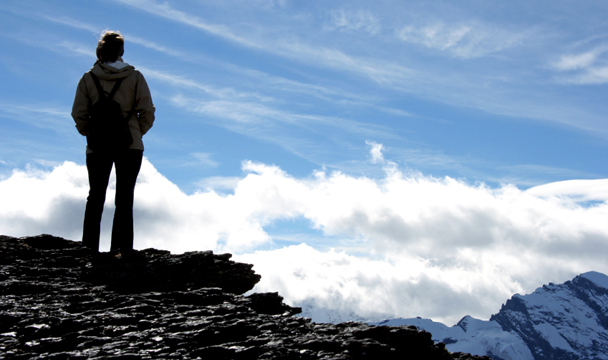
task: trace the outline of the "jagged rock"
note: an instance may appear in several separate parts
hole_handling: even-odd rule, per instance
[[[434,344],[429,333],[410,327],[378,327],[360,323],[316,324],[305,318],[294,317],[301,309],[287,306],[277,293],[238,295],[253,287],[261,278],[251,270],[251,265],[230,262],[230,254],[215,255],[211,252],[193,252],[174,256],[165,251],[150,249],[120,254],[114,253],[92,254],[79,243],[47,235],[15,239],[0,235],[0,356],[9,359],[49,358],[60,359],[142,358],[187,359],[434,359],[482,359],[465,354],[449,354],[442,344]]]

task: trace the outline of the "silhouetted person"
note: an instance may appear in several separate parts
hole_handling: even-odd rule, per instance
[[[90,70],[84,74],[78,84],[72,111],[72,115],[79,133],[87,136],[86,160],[90,189],[85,211],[82,242],[85,246],[97,252],[99,248],[100,226],[111,170],[114,164],[116,170],[116,185],[115,208],[111,240],[111,251],[125,250],[133,250],[133,203],[136,180],[141,167],[144,147],[142,137],[153,125],[155,109],[148,86],[142,74],[133,67],[122,60],[124,49],[124,39],[119,32],[105,31],[98,42],[96,53],[98,60]],[[99,105],[112,93],[111,99],[116,103],[116,111],[124,121],[122,130],[111,130],[110,133],[122,133],[117,137],[106,135],[99,136],[99,129],[111,121],[100,116]],[[130,138],[120,146],[115,146],[113,138],[120,138],[123,143],[124,136]],[[105,93],[100,95],[100,88]]]

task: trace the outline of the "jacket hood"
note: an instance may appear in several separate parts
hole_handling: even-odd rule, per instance
[[[128,65],[120,69],[110,66],[104,63],[102,63],[98,60],[91,69],[90,71],[96,75],[99,79],[108,80],[115,80],[120,78],[124,78],[130,75],[135,69],[132,65]],[[122,58],[119,57],[118,60],[122,62]]]

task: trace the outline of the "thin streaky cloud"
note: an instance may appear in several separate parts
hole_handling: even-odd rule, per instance
[[[125,42],[131,42],[135,43],[139,45],[173,57],[184,59],[190,59],[193,55],[193,54],[180,51],[173,49],[163,45],[158,44],[149,40],[138,37],[131,34],[123,34],[125,38]]]
[[[63,16],[57,17],[44,14],[39,16],[49,21],[69,26],[70,27],[89,31],[97,35],[100,30],[100,28],[74,19],[69,17]]]
[[[337,128],[341,130],[364,135],[376,136],[384,138],[393,138],[396,136],[390,130],[379,125],[365,123],[338,117],[310,115],[289,112],[269,107],[259,103],[226,101],[203,101],[186,98],[182,96],[176,96],[171,100],[179,107],[185,107],[199,113],[229,119],[241,124],[260,124],[264,123],[268,124],[274,121],[298,127],[309,127],[314,128],[319,125]]]
[[[361,9],[357,11],[338,9],[330,12],[330,23],[326,27],[327,30],[350,31],[354,31],[365,32],[371,35],[377,34],[381,28],[380,21],[370,12]]]
[[[329,126],[340,127],[350,132],[359,133],[378,138],[389,138],[395,136],[388,131],[372,124],[368,124],[334,117],[327,117],[290,113],[270,108],[261,104],[255,103],[229,100],[238,100],[246,98],[253,98],[265,102],[273,101],[273,98],[259,94],[239,92],[229,88],[221,89],[202,84],[196,81],[179,76],[148,68],[138,67],[150,78],[161,80],[182,88],[193,88],[201,90],[219,99],[229,99],[225,101],[212,101],[197,105],[197,112],[212,114],[239,122],[247,122],[258,121],[266,117],[300,126],[304,126],[310,122],[322,123]],[[81,46],[79,50],[74,46],[69,46],[65,48],[77,54],[93,57],[92,51]],[[44,47],[44,43],[28,41],[29,43]],[[65,46],[65,42],[59,45]],[[303,124],[302,120],[307,120]]]
[[[518,165],[514,166],[497,166],[496,170],[500,173],[506,174],[502,176],[495,175],[491,176],[486,176],[486,181],[501,184],[514,184],[523,189],[536,187],[558,179],[591,179],[601,177],[594,173],[572,169],[539,165]]]
[[[256,70],[244,68],[236,65],[216,61],[205,57],[205,60],[235,72],[259,79],[264,80],[268,85],[277,89],[282,90],[301,93],[319,98],[328,101],[335,101],[335,97],[348,98],[363,102],[364,101],[369,101],[369,96],[365,97],[361,96],[341,90],[336,90],[314,84],[310,84],[272,75]],[[201,57],[199,53],[186,52],[174,49],[128,33],[123,34],[128,42],[132,42],[139,45],[182,60],[198,63]],[[157,72],[159,79],[168,80],[176,84],[180,83],[186,86],[195,87],[209,93],[218,94],[224,94],[232,92],[227,89],[221,90],[215,89],[209,86],[204,86],[176,76],[167,74],[161,74]],[[59,17],[54,17],[47,15],[41,15],[44,19],[79,29],[90,31],[97,34],[100,28],[86,24],[65,16]]]
[[[594,46],[593,48],[581,51],[573,51],[561,55],[558,60],[553,63],[552,66],[559,71],[563,71],[576,70],[590,67],[599,61],[600,62],[605,63],[608,59],[604,56],[602,60],[602,56],[608,53],[608,43],[604,43]],[[576,46],[577,48],[584,47],[588,47],[587,44],[583,44]]]
[[[501,166],[497,167],[497,169],[502,170],[506,170],[513,173],[529,174],[532,173],[544,174],[559,175],[571,178],[593,177],[597,177],[597,175],[586,172],[578,171],[573,171],[575,170],[559,167],[542,165],[530,164],[521,164],[523,165]]]
[[[554,65],[555,68],[561,71],[574,70],[587,67],[595,61],[597,56],[597,52],[591,51],[580,54],[574,55],[562,55],[558,61]]]
[[[342,139],[344,133],[357,134],[361,136],[383,139],[396,138],[395,134],[387,129],[377,125],[361,123],[346,119],[334,117],[296,114],[280,110],[256,103],[225,101],[203,101],[186,98],[182,96],[176,96],[171,99],[175,107],[187,109],[200,116],[201,122],[208,122],[214,126],[219,126],[230,131],[271,144],[276,145],[298,157],[317,165],[324,165],[322,158],[335,145],[342,147],[353,147],[352,141]],[[324,139],[322,147],[318,140],[313,140],[315,136],[320,136]]]
[[[361,95],[341,89],[336,89],[319,85],[315,83],[307,83],[269,74],[268,73],[252,69],[248,69],[230,64],[224,64],[228,69],[258,80],[264,80],[263,84],[268,87],[283,91],[287,91],[295,93],[301,93],[306,95],[313,96],[326,101],[346,101],[343,99],[348,99],[348,101],[354,101],[361,104],[380,100],[372,95],[366,96]]]
[[[197,81],[177,75],[172,74],[162,71],[140,66],[138,68],[148,77],[167,82],[175,86],[182,88],[193,88],[201,90],[208,94],[217,98],[228,99],[251,98],[255,98],[264,102],[270,102],[274,100],[272,97],[267,96],[256,93],[250,93],[240,92],[231,88],[217,88],[213,86],[203,84]]]
[[[562,84],[585,85],[595,85],[608,83],[608,44],[604,41],[599,45],[589,48],[588,42],[595,39],[590,39],[574,46],[578,51],[573,51],[560,55],[558,59],[550,63],[550,68],[559,72],[558,81]],[[579,50],[581,48],[588,48],[584,50]]]
[[[366,77],[379,84],[398,90],[413,93],[419,96],[433,98],[445,103],[476,108],[496,114],[560,122],[589,131],[605,133],[605,129],[597,128],[597,122],[584,114],[576,116],[560,115],[570,113],[569,109],[550,110],[544,105],[532,104],[532,106],[518,107],[514,98],[507,101],[496,101],[496,99],[482,99],[488,95],[474,96],[479,86],[468,82],[464,78],[457,82],[461,91],[437,92],[437,89],[446,87],[446,80],[425,72],[420,69],[414,71],[395,64],[379,61],[356,59],[336,50],[309,46],[295,42],[267,41],[262,42],[235,35],[228,27],[210,25],[198,18],[172,8],[166,4],[160,4],[142,0],[120,2],[132,5],[149,12],[205,31],[209,33],[240,44],[254,47],[268,52],[306,62],[317,66],[321,64],[342,71],[349,71]],[[564,83],[585,84],[600,84],[605,82],[608,77],[606,68],[594,68],[585,73],[565,78]],[[464,102],[457,93],[468,94]],[[496,106],[497,103],[514,104],[507,106]]]
[[[277,43],[276,54],[291,58],[299,61],[304,60],[310,64],[319,66],[320,65],[343,72],[350,72],[368,79],[380,85],[387,85],[392,87],[407,80],[412,80],[413,77],[419,75],[418,71],[390,62],[370,58],[366,59],[353,57],[339,50],[316,46],[312,46],[291,40]]]
[[[147,48],[152,49],[167,55],[188,59],[187,54],[169,48],[139,37],[129,34],[122,34],[128,42],[132,42]],[[94,26],[90,24],[84,23],[66,16],[57,17],[46,15],[41,15],[41,17],[47,20],[74,28],[89,31],[97,35],[104,30],[102,27]]]
[[[11,38],[19,41],[29,46],[40,48],[43,48],[50,51],[61,54],[69,54],[69,53],[82,56],[95,57],[94,49],[93,47],[67,40],[60,40],[53,36],[51,36],[45,33],[38,33],[38,34],[26,36],[15,34],[11,35]]]
[[[384,112],[401,117],[412,117],[416,116],[415,114],[399,109],[392,108],[388,107],[378,107],[378,109]]]
[[[212,159],[213,155],[209,153],[195,152],[194,152],[190,154],[196,161],[199,165],[202,165],[206,167],[215,167],[220,166],[218,162]]]
[[[253,93],[244,93],[228,88],[218,88],[208,85],[203,84],[185,77],[167,73],[159,70],[154,70],[149,68],[138,66],[138,69],[142,70],[146,75],[146,77],[154,78],[182,88],[193,88],[201,90],[209,94],[219,98],[240,98],[244,97],[251,98],[257,98],[262,101],[272,101],[274,98]],[[71,42],[66,40],[53,43],[55,46],[50,46],[51,42],[44,41],[40,39],[35,39],[23,37],[14,37],[22,42],[32,46],[42,48],[63,54],[72,54],[95,58],[94,47]]]
[[[412,70],[398,65],[385,62],[369,61],[352,57],[338,50],[308,45],[291,40],[287,41],[267,41],[271,39],[256,41],[235,35],[229,27],[225,26],[210,25],[199,18],[174,9],[167,4],[158,4],[154,2],[143,0],[115,0],[130,5],[155,15],[197,28],[211,34],[245,46],[254,48],[285,57],[300,61],[304,60],[308,64],[319,66],[319,64],[341,71],[348,71],[365,76],[379,83],[388,83],[403,80],[406,74],[411,74]]]
[[[288,40],[278,37],[256,40],[237,35],[227,26],[218,26],[210,25],[198,18],[174,9],[167,4],[159,5],[155,2],[143,0],[116,0],[123,3],[135,6],[145,11],[204,31],[208,33],[239,44],[321,68],[350,73],[369,80],[380,86],[456,106],[474,108],[494,114],[554,122],[608,136],[603,120],[583,111],[569,107],[567,103],[556,106],[553,99],[546,99],[542,93],[532,93],[531,97],[524,93],[502,90],[505,84],[502,80],[494,86],[488,87],[487,82],[493,80],[482,74],[448,74],[431,71],[421,64],[416,69],[380,59],[354,57],[336,49],[308,45],[294,38]],[[462,46],[455,49],[472,54],[492,52],[515,45],[527,37],[533,37],[534,29],[514,34],[505,31],[495,30],[489,32],[503,39],[496,45],[490,44],[483,33],[483,27]],[[574,79],[580,83],[591,82],[603,82],[605,70],[599,69],[592,74]]]
[[[596,68],[591,68],[585,69],[584,73],[568,76],[567,76],[559,81],[563,83],[578,85],[599,85],[608,83],[608,66]]]
[[[37,104],[21,104],[17,105],[13,104],[6,104],[0,103],[0,116],[18,121],[27,123],[38,127],[55,129],[56,130],[62,129],[66,125],[65,119],[71,119],[70,113],[56,108],[41,106]]]
[[[421,45],[429,48],[448,52],[454,56],[466,59],[476,58],[488,55],[520,44],[534,32],[530,30],[526,30],[519,32],[512,32],[492,26],[475,22],[464,24],[447,24],[439,22],[434,24],[418,27],[411,25],[404,26],[396,32],[397,38],[405,42]]]
[[[167,3],[161,4],[155,2],[143,0],[114,0],[129,5],[130,5],[158,16],[166,18],[187,25],[197,28],[206,32],[226,39],[249,47],[260,48],[259,44],[234,34],[232,32],[228,27],[221,25],[215,25],[209,24],[197,17],[175,9],[168,4]]]
[[[198,53],[195,57],[194,54],[177,50],[131,34],[129,33],[122,33],[125,38],[126,42],[132,42],[139,45],[173,57],[188,61],[197,61],[201,57]],[[87,24],[66,16],[57,17],[46,15],[40,15],[40,17],[53,22],[69,26],[73,28],[89,31],[93,33],[97,36],[104,30],[103,27],[94,26],[90,24]]]

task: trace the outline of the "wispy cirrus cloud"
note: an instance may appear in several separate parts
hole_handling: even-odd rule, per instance
[[[307,129],[311,131],[319,131],[318,126],[337,129],[362,135],[377,136],[384,138],[392,138],[396,136],[391,133],[389,129],[378,125],[337,117],[313,115],[291,112],[268,106],[256,102],[212,100],[210,101],[202,101],[181,96],[176,96],[171,99],[178,107],[184,107],[198,113],[231,120],[238,124],[254,124],[257,126],[264,124],[280,123],[302,129]]]
[[[249,92],[243,88],[221,87],[198,80],[196,76],[189,76],[143,66],[137,66],[149,80],[154,80],[169,84],[177,91],[186,90],[189,96],[175,95],[171,97],[171,103],[181,109],[193,109],[192,113],[230,120],[219,125],[235,132],[279,145],[296,155],[312,161],[310,150],[314,153],[330,150],[314,149],[320,144],[311,140],[312,136],[319,135],[335,143],[343,141],[350,143],[333,135],[339,132],[355,133],[365,137],[372,137],[384,139],[394,137],[393,133],[384,127],[371,123],[352,120],[345,117],[315,115],[296,109],[285,110],[283,100],[273,97],[277,90],[287,90],[316,97],[335,104],[342,102],[345,107],[355,106],[373,108],[377,99],[317,85],[304,83],[251,70],[239,68],[235,71],[246,74],[255,79],[264,79],[266,92]],[[206,100],[194,99],[192,90],[204,92]],[[94,56],[93,48],[72,53],[79,55]],[[311,136],[307,139],[298,139],[298,131],[303,131]],[[334,133],[323,133],[322,128],[332,128]],[[63,54],[68,54],[74,49],[66,48]],[[64,19],[60,23],[70,22]],[[63,125],[72,123],[68,121]],[[262,128],[257,127],[263,124]]]
[[[68,26],[73,28],[85,30],[89,31],[96,35],[100,35],[97,33],[105,29],[101,29],[95,26],[90,23],[85,23],[70,17],[64,16],[54,16],[47,14],[40,14],[39,16],[49,21],[60,24]]]
[[[323,160],[324,156],[342,157],[338,149],[350,148],[354,146],[352,137],[359,139],[372,137],[380,139],[395,139],[399,136],[384,126],[357,121],[342,117],[305,114],[282,109],[257,102],[245,101],[210,100],[206,101],[180,96],[176,96],[171,99],[176,108],[187,109],[203,123],[224,128],[230,131],[267,143],[276,145],[303,159],[312,163],[321,165],[328,162]],[[352,164],[332,164],[331,166],[352,166]]]
[[[370,59],[363,59],[352,57],[339,50],[320,46],[312,46],[293,38],[288,39],[281,37],[275,39],[269,38],[257,39],[240,35],[236,35],[236,31],[227,26],[210,24],[202,19],[173,8],[167,4],[161,4],[148,0],[115,0],[130,5],[158,16],[186,25],[191,26],[229,41],[299,61],[303,61],[314,66],[322,65],[340,71],[349,71],[366,77],[380,83],[389,83],[403,81],[413,71],[402,66],[389,62]]]
[[[321,43],[313,46],[294,34],[275,34],[270,29],[242,32],[228,25],[213,25],[200,18],[176,9],[167,4],[159,4],[151,0],[116,0],[155,15],[198,29],[227,41],[321,69],[347,74],[370,81],[382,89],[407,93],[419,97],[454,105],[479,109],[494,114],[556,122],[601,134],[608,134],[599,117],[564,101],[556,105],[554,97],[548,98],[544,92],[528,87],[523,89],[510,82],[508,75],[497,78],[479,71],[459,72],[448,71],[444,68],[433,68],[421,63],[410,63],[406,61],[395,61],[393,57],[354,56],[335,46],[330,47]],[[408,25],[398,28],[395,35],[403,41],[447,52],[454,57],[466,59],[482,57],[514,47],[536,37],[535,27],[516,31],[472,20],[458,23],[437,21],[432,25]],[[591,72],[595,79],[601,79],[605,71],[599,68]],[[584,78],[578,81],[590,81]]]
[[[94,47],[85,45],[81,43],[65,39],[59,36],[40,32],[26,35],[24,34],[14,34],[13,39],[18,40],[27,45],[38,48],[43,48],[49,51],[62,54],[76,54],[82,56],[95,57]]]
[[[0,116],[11,119],[16,121],[25,122],[33,126],[63,132],[67,129],[74,130],[69,125],[73,124],[70,113],[67,109],[60,109],[55,107],[32,103],[30,104],[12,104],[0,103]]]
[[[354,31],[367,33],[371,35],[377,34],[381,28],[380,22],[370,11],[361,9],[357,10],[336,9],[330,12],[328,24],[326,25],[326,29],[332,31],[332,30],[343,31]]]
[[[311,83],[306,83],[268,74],[260,71],[245,68],[231,64],[219,62],[205,57],[205,60],[230,71],[258,80],[263,80],[263,83],[256,83],[260,85],[266,84],[267,87],[279,90],[301,93],[328,101],[342,101],[346,99],[360,103],[371,101],[369,96],[363,96],[343,90],[334,89]],[[204,85],[190,78],[173,74],[158,70],[146,69],[152,75],[163,81],[167,81],[182,87],[196,88],[219,97],[257,97],[263,101],[269,101],[273,98],[258,94],[246,93],[240,93],[233,89],[225,88],[219,88],[209,85]],[[166,45],[162,45],[141,37],[126,32],[126,41],[131,42],[181,60],[200,63],[202,54],[182,51]],[[56,17],[48,15],[40,15],[47,20],[79,29],[90,31],[97,35],[101,28],[64,16]],[[90,55],[92,50],[82,46],[76,47],[66,47],[70,50],[76,49],[75,53],[82,55]]]
[[[600,84],[608,83],[608,44],[602,44],[590,50],[577,53],[573,53],[561,55],[552,65],[553,68],[564,74],[562,78],[564,82],[581,85]]]
[[[575,170],[567,168],[534,164],[522,164],[518,165],[500,166],[496,170],[504,171],[510,175],[504,178],[497,178],[492,180],[502,183],[515,183],[521,186],[535,186],[546,182],[546,178],[590,179],[597,178],[600,177],[595,173]]]
[[[572,55],[562,55],[558,61],[553,64],[555,68],[561,71],[575,70],[583,68],[586,68],[594,63],[598,55],[598,51],[591,51],[580,54]]]
[[[466,24],[447,24],[439,22],[429,25],[420,26],[408,25],[397,30],[396,35],[399,39],[405,42],[424,46],[433,49],[447,52],[453,56],[467,59],[485,56],[519,44],[528,36],[525,32],[513,32],[495,27],[473,22]]]
[[[256,93],[239,91],[235,89],[224,87],[222,88],[207,84],[205,84],[190,77],[173,74],[166,71],[152,69],[145,67],[139,67],[146,75],[148,77],[162,81],[183,89],[195,89],[200,90],[216,98],[223,99],[254,99],[265,102],[274,101],[272,97],[267,96]]]
[[[250,47],[259,48],[261,45],[244,37],[237,35],[227,26],[211,24],[196,16],[176,9],[172,7],[167,3],[158,3],[153,1],[143,0],[114,0],[129,5],[130,5],[158,16],[166,18],[204,31],[236,43]]]
[[[190,154],[196,160],[198,164],[208,167],[216,167],[219,165],[217,161],[213,160],[213,155],[208,153],[196,152]]]

